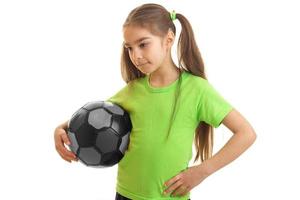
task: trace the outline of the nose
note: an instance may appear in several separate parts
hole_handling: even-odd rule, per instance
[[[137,62],[143,58],[141,51],[137,49],[133,49],[131,53],[132,53],[132,59],[137,63],[139,63]]]

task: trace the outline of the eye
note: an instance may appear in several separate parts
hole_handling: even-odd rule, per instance
[[[147,46],[149,44],[145,43],[141,43],[139,46],[141,47],[139,48],[143,48]]]

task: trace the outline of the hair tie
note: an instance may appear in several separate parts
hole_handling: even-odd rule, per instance
[[[170,17],[172,21],[176,20],[176,12],[173,10],[174,11],[170,12]]]

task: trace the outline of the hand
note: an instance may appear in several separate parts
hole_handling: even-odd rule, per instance
[[[164,191],[164,195],[166,195],[171,192],[171,196],[176,196],[176,195],[180,196],[184,196],[193,188],[202,182],[208,175],[204,167],[200,164],[200,165],[190,167],[177,175],[166,182],[165,183],[166,188],[168,188]]]
[[[70,151],[66,148],[64,144],[68,145],[72,144],[71,143],[65,129],[61,128],[63,127],[58,126],[55,130],[54,132],[54,136],[55,146],[56,150],[63,159],[69,162],[74,161],[78,161],[75,154],[71,151]]]

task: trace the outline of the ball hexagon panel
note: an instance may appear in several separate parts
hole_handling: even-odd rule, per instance
[[[99,165],[101,160],[101,156],[100,152],[97,151],[94,147],[82,148],[80,147],[78,156],[81,160],[82,161],[87,165]]]
[[[117,162],[123,158],[123,154],[119,151],[114,151],[116,152],[105,153],[107,154],[102,154],[102,156],[100,164],[106,166],[112,166],[117,163],[119,163]]]
[[[82,147],[89,147],[94,146],[96,138],[97,134],[96,136],[97,129],[96,129],[92,126],[87,123],[84,123],[75,133],[76,138],[79,146]]]
[[[119,149],[119,151],[123,153],[124,154],[125,154],[125,150],[126,151],[128,147],[130,137],[129,139],[129,131],[127,134],[122,137],[121,142]]]
[[[118,115],[113,115],[113,118],[111,128],[115,130],[121,137],[125,135],[125,134],[132,128],[128,126],[128,123],[126,123],[126,115],[122,116]]]
[[[132,128],[132,125],[130,117],[128,113],[125,113],[123,117],[124,118],[124,122],[127,126],[127,128],[130,132]]]
[[[111,114],[106,111],[105,109],[99,108],[100,109],[96,109],[90,112],[88,118],[88,123],[96,129],[100,129],[106,127],[110,127],[111,121]]]
[[[89,102],[84,105],[83,108],[89,111],[93,110],[93,109],[102,107],[104,103],[103,101],[91,101],[93,102]]]
[[[69,138],[71,143],[71,145],[69,145],[69,146],[71,150],[72,151],[73,151],[76,155],[79,148],[79,144],[78,146],[77,140],[74,133],[73,133],[69,131],[68,134],[69,134]]]
[[[111,152],[118,150],[118,146],[121,141],[121,139],[112,129],[108,128],[109,129],[102,130],[97,133],[96,146],[100,151],[103,154]]]
[[[105,102],[103,106],[112,113],[116,114],[117,115],[123,115],[124,113],[123,109],[121,108],[117,105],[110,102]]]
[[[74,133],[85,123],[88,113],[85,109],[80,109],[73,115],[72,120],[69,121],[69,126],[67,127],[70,127],[70,131]]]

